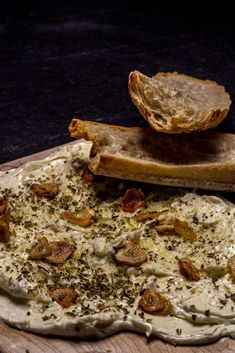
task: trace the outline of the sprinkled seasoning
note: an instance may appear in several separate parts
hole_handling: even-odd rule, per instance
[[[181,335],[182,333],[182,329],[181,328],[177,328],[176,331],[177,335]]]

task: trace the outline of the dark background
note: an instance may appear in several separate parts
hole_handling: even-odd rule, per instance
[[[137,69],[148,75],[152,75],[159,71],[177,71],[203,78],[213,79],[227,87],[233,101],[235,97],[235,44],[233,11],[223,3],[216,4],[211,3],[208,12],[203,3],[190,2],[188,7],[177,2],[173,7],[169,1],[160,5],[156,0],[154,5],[146,0],[139,3],[132,1],[62,1],[37,1],[0,4],[0,163],[8,161],[71,141],[67,128],[73,117],[133,126],[145,126],[144,121],[131,101],[127,89],[128,72]],[[223,131],[235,132],[234,104],[229,115],[219,129]]]

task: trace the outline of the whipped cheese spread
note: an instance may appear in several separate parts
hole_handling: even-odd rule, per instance
[[[84,140],[64,147],[43,160],[28,163],[22,167],[8,172],[0,172],[0,198],[7,200],[10,214],[10,238],[8,243],[0,242],[0,317],[7,323],[24,330],[44,334],[84,337],[89,336],[104,337],[123,330],[130,330],[156,336],[174,344],[193,344],[206,343],[225,336],[235,337],[235,283],[227,268],[227,260],[235,254],[235,209],[232,204],[216,196],[201,195],[183,190],[126,182],[109,178],[99,177],[93,181],[84,180],[83,175],[92,145]],[[72,243],[76,249],[73,255],[64,264],[56,264],[42,259],[36,260],[30,257],[30,250],[43,236],[50,242],[60,241]],[[146,288],[154,289],[166,297],[172,305],[172,311],[170,315],[151,314],[144,311],[138,304]],[[147,254],[147,261],[138,266],[119,265],[115,259],[115,254],[122,244],[133,239],[138,240],[139,245]],[[179,219],[187,222],[192,232],[197,235],[193,242],[172,232],[160,232],[157,226],[164,215],[169,219]],[[134,212],[123,211],[121,201],[126,189],[135,187],[142,190],[145,197],[145,205]],[[63,307],[48,294],[55,288],[68,288],[75,289],[78,296],[76,302],[68,307]],[[53,198],[40,197],[30,190],[33,183],[58,183],[59,193]],[[75,212],[87,209],[92,217],[92,223],[85,227],[70,222],[62,216],[66,212]],[[193,281],[183,275],[179,268],[179,258],[189,258],[200,272],[200,280]],[[137,215],[149,213],[159,213],[159,217],[139,221]]]

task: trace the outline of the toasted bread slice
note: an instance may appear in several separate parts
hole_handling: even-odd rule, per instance
[[[127,127],[110,125],[88,121],[84,121],[77,119],[73,119],[69,127],[70,132],[72,137],[93,141],[93,148],[89,165],[90,168],[95,174],[132,180],[164,185],[187,187],[196,187],[206,189],[222,190],[227,191],[235,191],[235,135],[210,131],[206,132],[180,135],[172,135],[159,133],[150,128]]]
[[[229,94],[225,92],[224,87],[212,81],[199,79],[175,72],[171,73],[159,73],[151,78],[137,71],[132,71],[129,76],[128,89],[133,102],[137,107],[141,115],[145,118],[152,128],[158,131],[168,133],[179,133],[186,132],[201,131],[216,127],[227,115],[231,102]]]

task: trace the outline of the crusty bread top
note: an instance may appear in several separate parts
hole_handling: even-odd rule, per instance
[[[216,127],[227,115],[231,103],[229,94],[225,92],[224,87],[212,81],[206,80],[202,80],[175,72],[171,73],[159,73],[151,78],[137,71],[132,71],[129,76],[128,86],[129,92],[133,102],[137,107],[141,114],[148,122],[152,128],[158,131],[168,133],[176,133],[198,131],[202,131],[207,129]]]
[[[94,154],[101,153],[108,153],[114,155],[124,155],[127,157],[164,164],[183,166],[188,164],[193,165],[202,165],[219,164],[220,166],[228,164],[233,164],[235,170],[235,135],[210,131],[206,132],[178,135],[161,134],[150,128],[128,127],[111,125],[88,121],[84,121],[77,119],[73,119],[69,126],[69,130],[73,138],[83,138],[94,142]]]

